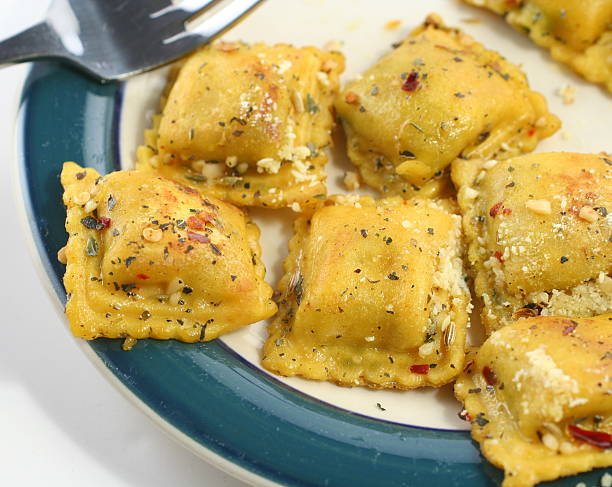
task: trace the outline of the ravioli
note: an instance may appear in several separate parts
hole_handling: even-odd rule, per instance
[[[612,0],[526,0],[522,1],[492,0],[464,0],[469,4],[487,8],[504,16],[507,22],[522,32],[527,33],[536,44],[549,49],[553,58],[566,64],[589,81],[604,84],[612,93]]]
[[[205,46],[190,56],[180,68],[163,103],[163,114],[155,119],[154,127],[145,134],[145,145],[138,149],[138,169],[154,169],[158,173],[204,190],[209,194],[242,206],[261,206],[275,208],[296,204],[305,205],[314,202],[313,197],[326,193],[324,166],[328,160],[324,150],[331,142],[330,134],[334,121],[332,102],[339,85],[338,77],[344,68],[344,58],[340,53],[322,51],[312,47],[296,48],[286,44],[270,46],[261,43],[251,44],[223,42]]]
[[[279,313],[269,327],[269,337],[264,346],[262,363],[269,371],[286,376],[299,375],[309,379],[332,381],[340,385],[406,389],[448,383],[458,374],[463,365],[466,327],[468,322],[469,292],[465,284],[461,258],[460,220],[431,201],[405,201],[399,198],[376,201],[367,197],[337,197],[311,215],[298,218],[285,265],[285,274],[280,283]]]
[[[457,161],[453,166],[453,179],[458,188],[458,202],[463,216],[464,230],[469,244],[468,261],[475,278],[475,292],[484,302],[482,319],[489,332],[518,318],[539,315],[560,315],[574,317],[588,317],[612,311],[612,230],[609,212],[612,207],[612,161],[605,155],[566,153],[542,153],[522,156],[505,161]]]
[[[65,252],[67,265],[64,282],[68,297],[66,312],[73,335],[87,340],[103,337],[174,339],[187,342],[208,341],[233,330],[269,317],[275,313],[276,305],[271,301],[272,289],[264,280],[265,269],[260,259],[259,230],[239,208],[214,198],[202,195],[194,189],[146,172],[120,171],[101,177],[94,169],[84,169],[69,161],[64,166],[61,176],[67,210],[66,228],[69,237]]]
[[[472,436],[480,445],[483,454],[491,463],[505,470],[504,487],[529,487],[539,482],[612,465],[612,314],[592,318],[538,317],[518,321],[494,332],[482,346],[455,384],[455,395],[465,406],[460,416],[472,423]]]
[[[438,16],[430,15],[427,20],[394,49],[357,79],[349,83],[337,98],[336,107],[346,132],[349,157],[367,183],[387,195],[430,197],[445,194],[449,188],[447,176],[444,171],[454,159],[505,158],[533,150],[540,140],[553,134],[560,126],[559,119],[548,112],[544,97],[530,89],[525,75],[514,65],[495,52],[488,50],[460,30],[446,27]]]

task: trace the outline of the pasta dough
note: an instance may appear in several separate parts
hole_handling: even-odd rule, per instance
[[[306,205],[313,202],[313,197],[326,193],[324,168],[327,158],[324,150],[331,142],[330,134],[334,119],[331,109],[333,98],[338,89],[338,78],[344,67],[342,54],[322,51],[312,47],[296,48],[286,44],[275,45],[232,43],[221,42],[203,47],[185,61],[172,84],[161,116],[156,119],[154,129],[145,133],[146,145],[138,149],[138,169],[155,169],[163,175],[206,190],[207,193],[243,206],[263,206],[276,208],[296,203]]]
[[[554,133],[560,125],[559,119],[548,112],[546,102],[542,95],[530,90],[525,75],[515,66],[496,53],[487,49],[459,30],[444,26],[440,18],[432,15],[393,50],[356,80],[349,83],[337,99],[336,108],[346,130],[349,157],[359,169],[364,180],[385,194],[398,194],[407,198],[416,195],[428,197],[443,194],[448,187],[444,171],[453,160],[495,157],[504,158],[533,150],[538,142]]]
[[[568,65],[589,81],[604,84],[612,93],[612,0],[528,0],[520,1],[494,0],[464,0],[472,5],[485,7],[504,16],[506,21],[522,32],[526,32],[538,45],[548,48],[554,58]]]
[[[232,205],[201,194],[194,189],[146,172],[120,171],[101,177],[94,169],[84,169],[71,162],[65,164],[61,176],[67,213],[66,227],[69,237],[66,249],[67,265],[64,282],[68,296],[66,311],[73,335],[85,339],[126,337],[135,338],[175,339],[187,342],[205,341],[275,314],[276,306],[271,300],[272,288],[263,281],[265,270],[260,260],[259,231],[241,210]]]
[[[472,437],[479,442],[483,455],[491,462],[505,471],[504,487],[529,487],[539,482],[586,471],[596,467],[612,466],[612,341],[612,314],[588,319],[572,319],[560,317],[539,317],[519,321],[493,333],[483,345],[455,384],[455,395],[466,407],[460,416],[472,422]]]
[[[483,321],[489,331],[519,318],[541,314],[587,317],[612,311],[612,248],[609,210],[612,206],[612,163],[607,156],[569,153],[542,153],[526,155],[505,161],[457,161],[453,167],[453,178],[459,190],[458,200],[463,216],[464,229],[469,243],[468,259],[474,275],[476,294],[484,300]]]
[[[432,202],[404,201],[399,198],[376,201],[366,197],[335,197],[336,204],[318,209],[311,217],[303,216],[296,221],[295,232],[285,264],[285,275],[281,281],[280,313],[269,327],[269,338],[265,344],[262,363],[269,370],[286,376],[299,375],[310,379],[327,380],[346,386],[363,385],[378,388],[413,388],[428,385],[442,385],[452,380],[462,368],[469,297],[462,269],[459,219]]]

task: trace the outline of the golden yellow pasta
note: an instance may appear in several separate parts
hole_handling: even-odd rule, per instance
[[[455,395],[465,406],[460,416],[472,423],[472,437],[479,442],[483,456],[506,472],[503,487],[530,487],[539,482],[612,465],[612,314],[591,318],[538,317],[519,321],[494,332],[483,345],[455,384]]]
[[[327,160],[325,149],[331,142],[330,132],[334,121],[332,102],[338,88],[338,78],[344,67],[342,54],[322,51],[311,47],[297,48],[284,44],[269,46],[259,43],[251,44],[221,42],[203,47],[185,61],[172,84],[161,117],[157,117],[154,128],[145,134],[146,144],[138,149],[138,169],[153,169],[162,175],[205,189],[208,194],[245,206],[283,207],[294,203],[306,205],[313,201],[313,197],[326,193],[324,166]]]
[[[458,200],[463,216],[464,230],[469,244],[468,259],[474,275],[476,294],[484,300],[483,321],[489,332],[518,318],[539,315],[558,315],[574,317],[587,317],[612,311],[612,232],[609,212],[612,208],[612,161],[604,155],[565,153],[542,153],[522,156],[504,161],[457,161],[453,166],[452,176],[459,190]]]
[[[464,360],[465,331],[468,319],[469,295],[464,279],[461,257],[460,219],[431,201],[405,201],[399,198],[376,201],[366,197],[335,197],[335,204],[318,209],[311,217],[303,216],[297,220],[281,284],[280,312],[269,327],[269,337],[264,347],[262,364],[269,370],[287,376],[299,375],[311,379],[332,381],[341,385],[407,389],[429,385],[442,385],[452,380],[461,370]]]
[[[352,161],[359,169],[364,180],[385,194],[398,194],[404,196],[435,196],[443,190],[447,181],[443,171],[453,160],[492,157],[504,158],[533,150],[538,142],[554,133],[560,125],[559,119],[548,112],[546,102],[542,95],[530,90],[525,75],[515,66],[496,53],[487,49],[459,30],[444,26],[439,17],[432,15],[393,50],[355,81],[350,82],[337,98],[336,107],[348,137],[348,152]]]
[[[487,0],[463,0],[475,6],[484,7],[504,16],[507,22],[522,32],[526,32],[536,44],[548,48],[554,58],[568,65],[589,81],[604,84],[612,93],[612,0],[606,0]]]
[[[128,337],[133,338],[175,339],[187,342],[205,341],[275,314],[276,306],[271,300],[272,288],[263,281],[265,270],[260,260],[259,230],[239,208],[214,198],[202,195],[194,189],[146,172],[120,171],[101,177],[94,169],[84,169],[73,163],[65,163],[61,176],[67,213],[66,227],[69,237],[65,252],[67,265],[64,282],[68,296],[66,312],[74,336],[87,339]]]

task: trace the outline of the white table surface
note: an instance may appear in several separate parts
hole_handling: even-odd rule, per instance
[[[3,309],[0,320],[0,485],[9,486],[43,485],[47,487],[60,486],[116,487],[131,486],[163,487],[202,486],[240,487],[245,485],[206,463],[170,439],[108,383],[86,358],[67,331],[54,303],[41,282],[43,276],[36,266],[25,237],[26,229],[19,217],[21,203],[15,192],[15,144],[14,121],[20,91],[28,65],[0,69],[0,204],[2,219],[0,295]],[[0,40],[43,17],[49,0],[0,0]]]

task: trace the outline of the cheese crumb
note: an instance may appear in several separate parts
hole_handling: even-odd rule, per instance
[[[602,475],[602,476],[600,481],[601,487],[612,487],[612,475],[607,472]]]
[[[238,160],[237,156],[228,156],[226,159],[226,164],[229,168],[233,168],[234,167],[238,164]]]
[[[297,113],[303,113],[304,111],[304,105],[303,100],[301,94],[295,89],[291,91],[291,98],[293,106]]]
[[[276,174],[280,171],[281,162],[271,158],[263,158],[256,162],[257,168],[257,172],[260,173],[266,172],[270,174]]]
[[[358,189],[359,189],[360,185],[359,179],[357,173],[353,171],[350,171],[345,174],[343,181],[345,186],[348,191],[354,191]]]
[[[324,47],[326,51],[340,51],[342,47],[342,42],[341,42],[337,40],[333,40],[328,42],[327,42]]]
[[[589,206],[583,206],[580,211],[578,216],[582,219],[591,223],[595,222],[598,218],[598,214],[596,210]]]
[[[576,92],[575,88],[568,84],[565,84],[557,90],[557,94],[562,98],[564,104],[567,105],[573,104],[575,100],[575,92]]]
[[[549,200],[543,199],[538,200],[528,200],[525,204],[526,208],[531,211],[537,214],[542,215],[547,215],[551,214],[551,205]]]
[[[163,231],[161,229],[157,229],[148,227],[144,229],[143,230],[142,234],[145,240],[152,242],[159,242],[162,238]]]
[[[78,194],[73,197],[73,201],[78,205],[84,205],[90,200],[91,196],[89,192],[85,191]]]
[[[278,64],[277,72],[282,75],[292,67],[292,63],[288,60],[284,60],[279,63]]]
[[[469,200],[474,200],[479,194],[479,192],[470,187],[465,187],[463,190],[463,197]]]
[[[557,451],[559,447],[559,443],[556,437],[549,433],[545,433],[542,437],[542,443],[549,449],[555,451]]]
[[[57,260],[64,265],[67,264],[66,247],[67,246],[63,246],[57,253]]]
[[[401,25],[401,21],[399,20],[391,20],[387,22],[386,22],[384,26],[385,29],[388,30],[392,30],[396,29]]]
[[[90,213],[97,209],[97,202],[93,199],[89,199],[86,203],[84,207],[84,211],[87,213]]]
[[[499,162],[496,160],[488,160],[490,161],[486,161],[482,166],[483,168],[488,170],[489,169],[493,168]]]

